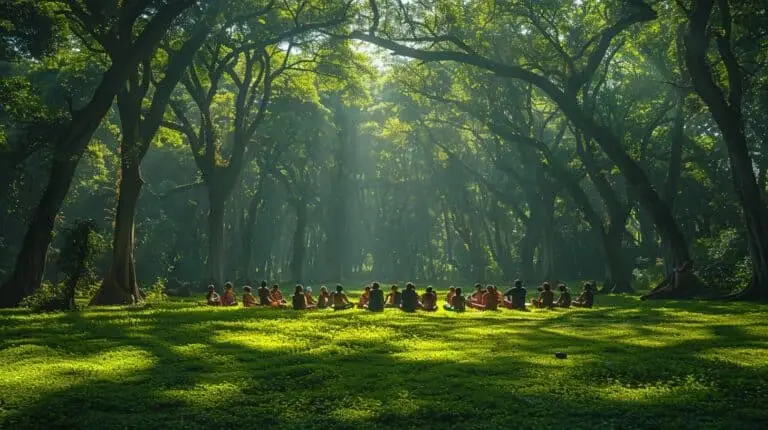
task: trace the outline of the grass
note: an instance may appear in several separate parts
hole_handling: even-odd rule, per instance
[[[150,309],[92,308],[70,313],[32,314],[22,310],[0,310],[0,428],[90,429],[303,428],[632,428],[765,428],[768,418],[768,306],[736,303],[692,302],[641,302],[633,297],[598,296],[596,309],[448,313],[406,314],[393,309],[377,315],[358,310],[297,312],[286,310],[201,307],[192,302],[168,302]],[[558,350],[570,354],[564,361],[553,357]]]

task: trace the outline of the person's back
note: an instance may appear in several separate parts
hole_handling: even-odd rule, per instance
[[[453,298],[452,302],[452,306],[453,310],[458,311],[464,311],[466,308],[466,299],[464,296],[457,292],[457,293]]]
[[[437,309],[437,294],[433,291],[432,287],[428,287],[426,291],[423,295],[421,299],[423,308],[428,311],[432,311]]]
[[[295,293],[293,296],[292,302],[292,306],[294,310],[302,310],[306,309],[306,298],[305,294],[303,292],[299,293]]]
[[[402,293],[398,291],[398,287],[395,285],[393,285],[390,292],[387,296],[385,307],[400,307],[402,303]]]
[[[367,309],[371,311],[379,312],[384,310],[384,306],[385,302],[384,299],[384,294],[380,287],[378,283],[375,282],[369,295]]]
[[[571,297],[569,292],[565,284],[561,284],[557,287],[560,291],[560,295],[556,303],[556,306],[566,308],[570,307],[571,303]]]
[[[543,307],[553,307],[554,303],[554,293],[550,290],[546,290],[542,291],[539,298]]]
[[[339,310],[348,309],[353,306],[349,301],[346,295],[343,290],[343,286],[339,284],[336,289],[336,291],[332,296],[332,302],[334,310]]]
[[[418,307],[419,303],[419,299],[418,295],[415,290],[415,286],[410,284],[406,286],[405,292],[403,292],[401,308],[403,311],[410,312],[414,312]]]
[[[484,308],[487,310],[497,310],[499,302],[498,296],[499,298],[498,293],[494,287],[489,287],[487,292],[485,295],[483,300],[484,304]]]

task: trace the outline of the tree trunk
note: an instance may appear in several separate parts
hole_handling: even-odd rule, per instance
[[[134,255],[135,241],[134,229],[136,208],[143,182],[141,177],[137,160],[124,160],[122,167],[113,237],[113,255],[111,263],[100,289],[91,301],[91,305],[121,305],[135,303],[141,299],[140,292],[135,272],[135,259]]]
[[[626,254],[623,248],[622,244],[624,232],[624,223],[616,221],[616,224],[611,223],[603,237],[603,248],[606,265],[606,278],[604,284],[604,290],[613,293],[628,293],[633,291],[631,284],[631,274],[630,267],[626,259]]]
[[[76,168],[82,156],[82,151],[76,154],[66,154],[58,153],[54,158],[51,173],[44,193],[29,225],[18,256],[13,274],[0,289],[0,307],[13,307],[18,305],[23,298],[33,293],[40,287],[45,268],[47,251],[51,241],[55,220],[74,176]]]
[[[224,218],[226,198],[227,193],[212,185],[209,185],[209,226],[208,255],[209,277],[211,281],[220,286],[225,282],[224,275]]]
[[[521,265],[520,272],[521,279],[527,282],[534,281],[535,278],[533,261],[540,231],[537,226],[537,222],[533,216],[532,216],[525,221],[525,232],[520,244],[520,255]]]
[[[306,245],[307,209],[305,201],[303,199],[296,202],[296,226],[293,238],[293,249],[290,267],[293,278],[300,282],[303,280],[303,269],[306,250]]]

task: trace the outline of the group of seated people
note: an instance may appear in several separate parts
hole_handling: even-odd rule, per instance
[[[338,285],[332,293],[324,286],[320,287],[317,299],[312,296],[312,288],[297,284],[290,305],[284,298],[279,286],[275,284],[270,289],[263,280],[257,290],[257,296],[253,295],[252,287],[248,286],[243,287],[242,303],[244,307],[267,306],[279,308],[291,307],[295,310],[324,309],[345,310],[355,306],[348,298],[342,285]],[[460,287],[449,287],[443,308],[448,311],[463,312],[467,307],[478,310],[498,310],[500,306],[516,310],[526,310],[526,291],[520,280],[516,280],[513,287],[503,294],[493,285],[483,286],[479,283],[475,285],[475,290],[469,297],[465,297]],[[365,287],[357,304],[357,308],[380,312],[387,308],[397,308],[406,312],[425,311],[434,311],[438,310],[437,295],[432,287],[427,287],[423,294],[419,296],[413,283],[407,283],[404,291],[400,293],[398,285],[393,285],[386,297],[378,281]],[[592,308],[594,300],[594,283],[585,281],[579,296],[573,300],[565,283],[559,283],[558,288],[560,294],[556,302],[550,283],[544,282],[538,289],[538,296],[530,300],[530,306],[536,308],[557,308],[579,307]],[[238,306],[232,283],[226,282],[223,295],[217,294],[213,285],[209,285],[206,303],[212,306]]]

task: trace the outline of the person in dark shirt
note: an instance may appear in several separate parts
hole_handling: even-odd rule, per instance
[[[444,306],[444,309],[448,311],[461,312],[465,311],[466,307],[466,298],[462,294],[462,288],[456,288],[454,297],[453,297],[450,306],[447,302]]]
[[[435,311],[438,309],[437,304],[437,296],[432,287],[427,287],[425,292],[421,298],[422,308],[426,311]]]
[[[514,283],[514,287],[505,292],[504,296],[505,298],[504,302],[504,306],[510,309],[521,310],[525,310],[526,297],[526,289],[522,285],[522,281],[518,279]]]
[[[266,281],[262,281],[260,287],[258,288],[259,304],[267,306],[271,304],[271,298],[270,291],[267,285]]]
[[[292,298],[292,306],[294,310],[304,310],[313,308],[314,306],[307,303],[307,299],[305,291],[303,286],[299,284],[295,288],[295,292]]]
[[[336,288],[336,292],[332,295],[332,305],[335,310],[342,310],[352,308],[353,304],[349,302],[349,301],[346,295],[343,291],[343,286],[339,284]]]
[[[565,308],[569,308],[571,305],[571,297],[567,287],[563,282],[558,285],[559,292],[560,290],[560,295],[555,305],[555,306]]]
[[[368,301],[367,308],[369,311],[380,312],[384,310],[385,301],[383,292],[380,288],[380,284],[377,282],[373,282],[372,286]]]
[[[387,295],[386,299],[386,303],[385,307],[390,307],[399,308],[402,303],[402,293],[399,292],[396,284],[391,287],[391,292]]]
[[[542,289],[537,299],[532,299],[531,302],[532,305],[537,308],[549,308],[553,307],[554,301],[554,294],[551,290],[551,285],[547,282],[542,283]]]
[[[572,303],[573,307],[577,307],[592,308],[594,300],[593,285],[591,282],[585,282],[583,287],[582,292]]]
[[[406,285],[405,291],[403,292],[402,297],[401,309],[406,312],[414,312],[421,306],[419,302],[419,297],[415,289],[415,285],[409,282]]]

